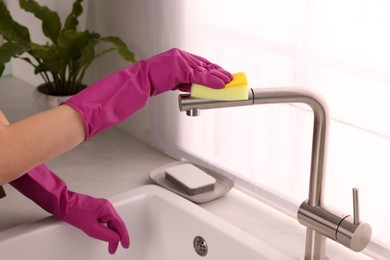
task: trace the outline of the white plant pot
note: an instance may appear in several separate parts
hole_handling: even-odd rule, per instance
[[[56,96],[45,94],[39,91],[36,87],[33,93],[33,97],[37,105],[37,112],[41,112],[55,107],[59,105],[63,102],[70,98],[72,96]]]
[[[46,94],[47,90],[45,83],[44,83],[35,88],[33,92],[33,97],[35,100],[37,107],[37,112],[41,112],[55,107],[59,105],[74,95],[69,95],[61,96]],[[79,89],[81,90],[87,87],[86,85],[81,85],[83,86]]]

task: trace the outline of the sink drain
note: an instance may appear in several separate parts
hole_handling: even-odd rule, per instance
[[[206,241],[200,236],[196,236],[193,241],[193,245],[195,250],[198,255],[203,257],[207,255],[208,251],[208,247]]]

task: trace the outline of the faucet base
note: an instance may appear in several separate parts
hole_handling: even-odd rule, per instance
[[[304,201],[298,210],[297,218],[300,223],[308,228],[306,250],[310,250],[320,248],[323,246],[316,246],[316,235],[329,238],[339,243],[356,252],[362,251],[370,242],[372,234],[372,229],[370,225],[364,222],[354,223],[354,218],[349,215],[346,215],[328,206],[313,206],[309,205],[308,201]],[[316,257],[317,260],[322,258]]]

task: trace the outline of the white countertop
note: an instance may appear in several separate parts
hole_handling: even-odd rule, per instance
[[[112,128],[83,143],[73,150],[47,163],[49,167],[66,181],[70,189],[79,192],[88,194],[93,196],[106,198],[143,185],[152,183],[148,176],[149,171],[175,160],[157,150],[115,128]],[[217,200],[200,205],[216,215],[241,228],[269,244],[275,248],[296,259],[304,253],[305,235],[305,228],[298,223],[298,221],[237,190],[233,189],[225,196]],[[0,108],[5,114],[12,123],[36,112],[34,102],[32,97],[33,87],[13,77],[0,78]],[[8,185],[4,186],[8,196],[0,201],[0,231],[40,219],[50,215]],[[373,259],[361,253],[355,253],[328,239],[327,255],[331,259]]]

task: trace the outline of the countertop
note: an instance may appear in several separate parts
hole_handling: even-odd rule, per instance
[[[69,189],[94,196],[106,198],[153,182],[148,177],[149,172],[156,168],[175,160],[152,147],[116,128],[111,128],[83,143],[71,151],[46,163],[52,170],[67,182]],[[247,195],[236,189],[232,189],[229,193],[217,200],[199,205],[207,210],[266,242],[275,248],[296,259],[303,254],[305,241],[305,228],[299,224],[297,220],[284,214],[273,208]],[[33,86],[13,77],[0,78],[0,108],[10,121],[14,122],[30,115],[36,113],[36,106],[32,97]],[[8,197],[0,200],[0,231],[40,219],[50,215],[8,185],[4,185]],[[361,253],[355,253],[343,247],[328,239],[327,254],[331,259],[374,259]]]

